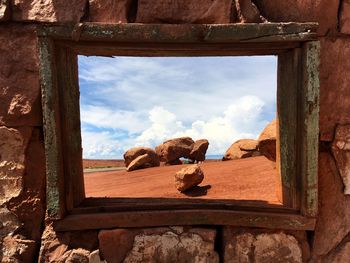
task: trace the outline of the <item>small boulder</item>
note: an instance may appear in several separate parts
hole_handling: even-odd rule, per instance
[[[190,153],[190,158],[191,160],[199,162],[200,161],[204,161],[205,159],[205,157],[209,144],[208,140],[204,139],[200,139],[202,140],[196,140],[194,144],[191,152]]]
[[[275,118],[272,122],[267,125],[260,135],[258,139],[259,143],[258,144],[258,148],[260,153],[270,160],[275,162],[276,160],[276,142],[277,122]]]
[[[147,154],[141,155],[139,156],[134,159],[129,165],[126,170],[129,171],[131,171],[139,169],[147,168],[152,167],[151,163],[152,161],[152,157],[150,157],[150,155],[146,153]]]
[[[150,160],[149,161],[149,167],[155,167],[160,165],[160,161],[158,156],[154,150],[150,148],[144,147],[134,147],[125,152],[123,157],[124,157],[125,166],[128,167],[132,161],[138,157],[139,156],[146,154],[148,154]]]
[[[178,191],[183,192],[190,189],[195,186],[199,185],[203,180],[204,178],[204,174],[199,165],[195,164],[196,165],[191,165],[182,169],[175,174],[175,186]]]
[[[177,138],[165,141],[164,143],[156,147],[156,152],[159,157],[161,161],[166,162],[166,164],[169,164],[175,162],[180,158],[189,158],[194,144],[194,141],[189,137],[180,137],[182,138]]]
[[[258,141],[251,139],[242,139],[233,143],[226,152],[223,158],[223,161],[229,160],[233,160],[251,157],[260,155],[257,149],[258,149]]]

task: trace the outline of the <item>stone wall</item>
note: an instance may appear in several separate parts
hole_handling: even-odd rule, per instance
[[[78,262],[118,262],[122,260],[126,262],[336,262],[350,262],[350,110],[350,0],[254,0],[202,0],[0,0],[0,197],[0,258],[2,262]],[[264,22],[269,21],[316,21],[320,23],[319,36],[321,41],[320,98],[319,215],[315,232],[296,232],[228,227],[171,227],[140,229],[124,229],[55,233],[49,222],[45,220],[45,167],[36,35],[34,25],[42,23],[75,23],[81,21],[89,21],[109,23],[221,23],[244,22]]]

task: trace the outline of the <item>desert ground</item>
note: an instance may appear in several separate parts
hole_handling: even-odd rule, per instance
[[[262,156],[237,160],[227,161],[210,161],[200,164],[205,176],[202,183],[197,187],[187,192],[183,193],[178,192],[174,186],[174,175],[177,171],[186,166],[186,164],[179,165],[155,167],[128,172],[124,170],[96,172],[85,173],[84,177],[85,181],[85,189],[87,197],[131,197],[185,198],[220,199],[245,200],[257,200],[272,204],[281,204],[277,199],[277,188],[276,183],[277,173],[272,162]]]
[[[83,167],[84,169],[89,168],[101,168],[118,167],[124,167],[124,160],[119,159],[107,160],[88,159],[83,159]]]

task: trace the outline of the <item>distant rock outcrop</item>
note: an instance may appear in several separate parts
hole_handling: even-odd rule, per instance
[[[275,162],[276,160],[276,140],[277,126],[277,122],[275,118],[272,122],[267,125],[260,135],[258,141],[258,149],[260,153],[270,160]]]
[[[124,161],[128,171],[145,168],[151,167],[155,167],[160,165],[160,161],[158,156],[154,150],[150,148],[144,147],[136,147],[130,149],[124,153]]]
[[[204,174],[199,165],[198,164],[194,164],[186,167],[182,169],[175,174],[175,186],[178,191],[183,192],[192,188],[198,185],[202,182],[204,178]]]
[[[168,140],[166,141],[162,144],[157,146],[155,150],[161,161],[166,163],[167,164],[178,163],[179,159],[181,158],[185,158],[189,159],[190,158],[190,154],[193,148],[194,142],[190,137],[180,137],[182,138],[177,138]]]
[[[257,140],[249,139],[242,139],[233,143],[226,152],[222,160],[224,161],[229,160],[234,160],[238,159],[251,157],[260,155],[260,154],[258,150],[258,142]]]

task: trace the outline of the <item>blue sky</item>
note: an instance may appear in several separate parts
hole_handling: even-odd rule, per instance
[[[182,136],[190,136],[194,139],[207,138],[210,143],[208,154],[223,154],[228,147],[236,140],[242,138],[256,138],[267,123],[275,117],[276,100],[277,58],[273,56],[245,57],[171,57],[162,58],[158,57],[91,57],[79,56],[79,73],[81,120],[84,158],[106,159],[111,158],[121,158],[123,154],[129,147],[142,146],[154,147],[167,139]]]

